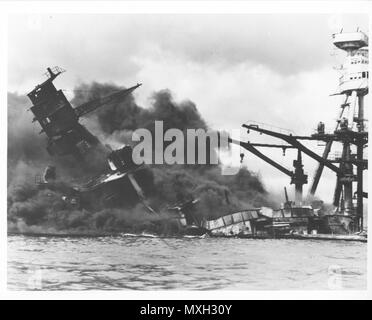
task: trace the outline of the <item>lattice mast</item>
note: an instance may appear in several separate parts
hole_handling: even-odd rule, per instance
[[[339,80],[338,93],[345,96],[344,102],[340,105],[340,112],[337,121],[334,133],[338,138],[337,140],[342,143],[342,152],[339,166],[343,173],[342,175],[338,175],[334,197],[334,203],[337,212],[347,215],[351,215],[355,213],[355,209],[359,222],[359,228],[363,229],[363,195],[367,195],[363,191],[363,170],[366,169],[366,160],[363,159],[363,151],[367,141],[367,136],[364,113],[364,98],[368,91],[368,36],[359,30],[355,32],[341,32],[333,35],[333,43],[337,48],[346,52],[346,58],[340,69],[341,75]],[[310,193],[315,194],[324,166],[320,163],[315,174]],[[332,147],[333,139],[329,139],[324,150],[323,158],[327,159]],[[356,209],[353,205],[353,182],[357,182],[357,187],[356,194],[357,202]],[[352,152],[352,145],[356,145],[356,154]],[[318,133],[323,134],[321,124],[318,128]],[[356,165],[356,175],[354,174],[353,165]]]

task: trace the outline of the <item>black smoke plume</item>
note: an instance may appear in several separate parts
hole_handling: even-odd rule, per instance
[[[201,218],[213,218],[243,209],[271,205],[267,193],[258,176],[251,172],[246,168],[241,168],[237,175],[223,176],[219,165],[151,165],[144,168],[136,177],[151,205],[160,214],[151,216],[141,204],[134,203],[129,207],[99,210],[89,209],[79,210],[68,208],[62,199],[69,185],[81,175],[75,159],[68,157],[53,158],[45,152],[46,136],[38,134],[39,128],[36,123],[32,124],[32,114],[26,111],[30,104],[26,97],[13,93],[8,93],[8,228],[9,232],[64,233],[88,233],[136,232],[147,231],[159,233],[172,233],[177,229],[175,220],[167,213],[166,208],[175,203],[193,198],[200,198],[195,213]],[[153,132],[155,120],[163,120],[164,129],[177,128],[184,131],[188,128],[209,130],[208,125],[199,113],[195,104],[189,100],[175,102],[169,90],[162,90],[151,95],[151,108],[145,108],[138,106],[132,94],[122,101],[109,104],[97,110],[81,121],[86,127],[104,143],[116,148],[125,144],[133,144],[131,137],[134,130],[138,128],[146,128]],[[102,97],[122,88],[112,84],[104,84],[95,82],[90,84],[82,84],[76,87],[74,97],[71,102],[75,106],[96,98]],[[41,173],[48,164],[56,165],[61,187],[54,190],[40,190],[35,183],[35,175]]]

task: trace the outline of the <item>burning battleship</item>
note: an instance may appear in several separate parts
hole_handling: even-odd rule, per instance
[[[345,101],[342,105],[335,129],[332,133],[326,133],[323,122],[319,123],[316,134],[308,136],[299,136],[271,130],[258,123],[242,124],[249,131],[253,131],[283,140],[287,144],[261,144],[229,139],[230,143],[235,144],[258,157],[288,176],[295,187],[295,201],[290,201],[285,188],[285,201],[281,208],[274,210],[267,207],[250,208],[228,212],[214,219],[208,219],[197,214],[200,203],[198,198],[192,196],[180,197],[180,201],[167,207],[167,212],[184,234],[201,235],[206,233],[212,236],[233,236],[253,238],[298,238],[337,239],[334,235],[348,235],[344,239],[365,241],[366,237],[360,235],[363,230],[363,197],[367,197],[367,193],[363,191],[363,170],[367,169],[367,160],[363,158],[363,151],[367,144],[368,134],[365,127],[363,99],[368,92],[368,37],[359,31],[352,33],[342,33],[334,35],[334,45],[347,53],[347,61],[344,65],[338,94],[345,95]],[[141,85],[139,84],[84,103],[74,108],[67,99],[62,91],[55,88],[53,80],[63,72],[62,68],[47,69],[47,80],[34,88],[28,95],[33,105],[30,109],[34,116],[33,120],[38,122],[47,138],[47,152],[53,157],[72,156],[82,171],[95,172],[93,176],[89,174],[85,181],[74,184],[63,184],[57,178],[58,168],[49,165],[45,170],[44,174],[35,176],[38,189],[63,190],[62,200],[70,210],[98,210],[114,208],[132,208],[140,202],[149,215],[159,215],[157,211],[152,208],[137,178],[146,173],[143,166],[136,165],[132,159],[132,148],[128,144],[114,151],[109,145],[105,145],[78,121],[83,117],[108,104],[120,101],[129,95]],[[319,163],[309,192],[314,195],[324,167],[336,172],[337,180],[334,197],[334,213],[324,213],[321,208],[313,205],[303,205],[303,185],[308,182],[308,177],[304,172],[302,159],[303,153]],[[260,148],[296,149],[297,157],[293,162],[294,171],[286,168],[261,152]],[[326,145],[323,155],[318,155],[300,142],[302,140],[324,141]],[[330,160],[329,155],[332,145],[337,142],[342,144],[342,156]],[[353,182],[357,182],[357,189],[355,193],[356,206],[353,202]],[[225,189],[226,204],[230,202]],[[356,154],[352,152],[352,146],[356,147]]]
[[[66,98],[62,90],[57,90],[52,81],[65,70],[58,67],[52,69],[48,68],[47,80],[35,87],[28,95],[33,105],[30,109],[34,116],[33,122],[38,121],[42,129],[40,133],[47,134],[47,151],[52,156],[73,156],[83,169],[84,166],[102,173],[77,186],[71,187],[64,198],[74,207],[85,208],[101,206],[108,207],[122,205],[120,190],[133,190],[149,211],[153,211],[147,204],[141,188],[135,178],[135,172],[141,168],[132,161],[131,146],[125,146],[117,150],[112,150],[109,145],[103,145],[98,138],[85,128],[79,121],[81,117],[107,104],[123,99],[140,86],[140,83],[130,88],[115,92],[102,98],[93,100],[74,108]],[[56,178],[56,168],[48,165],[42,177],[37,178],[37,183],[40,188],[54,188]],[[128,182],[133,188],[128,188]]]

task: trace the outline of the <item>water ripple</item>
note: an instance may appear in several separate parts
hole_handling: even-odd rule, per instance
[[[9,236],[8,241],[8,289],[13,290],[171,290],[212,290],[221,289],[238,290],[329,289],[330,280],[336,279],[341,289],[366,289],[366,264],[367,244],[315,241],[231,239],[221,238],[177,238],[161,239],[152,235],[141,236],[126,234],[120,236],[100,237],[92,238],[86,237],[78,238]]]

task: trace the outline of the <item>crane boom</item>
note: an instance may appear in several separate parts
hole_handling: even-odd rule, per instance
[[[89,113],[101,107],[106,104],[122,99],[128,95],[140,86],[142,84],[138,84],[134,86],[127,89],[121,90],[104,97],[95,99],[85,103],[79,106],[74,109],[77,116],[78,117],[84,116],[84,115]]]
[[[283,140],[285,141],[296,148],[300,150],[312,158],[330,169],[338,174],[342,174],[343,172],[338,167],[334,165],[329,161],[323,158],[317,154],[306,147],[297,140],[296,137],[265,129],[261,128],[260,128],[256,125],[249,125],[243,124],[242,126],[245,128],[269,135]]]
[[[243,148],[252,153],[258,157],[271,165],[283,173],[291,177],[293,176],[293,172],[274,161],[270,158],[265,155],[255,148],[251,143],[238,141],[234,139],[229,139],[229,142],[242,146]]]

